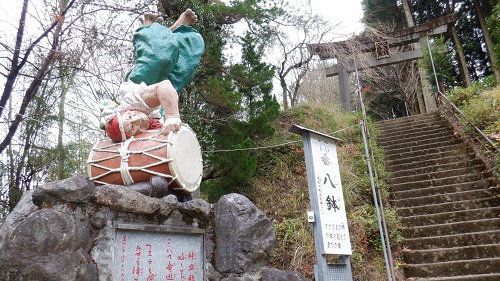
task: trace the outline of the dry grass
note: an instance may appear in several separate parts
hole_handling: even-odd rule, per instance
[[[373,201],[364,159],[364,152],[359,145],[360,139],[359,116],[344,113],[334,106],[311,104],[283,113],[276,126],[277,131],[274,139],[258,144],[263,146],[297,140],[297,142],[259,152],[258,169],[253,185],[245,193],[274,223],[278,238],[270,266],[281,269],[300,271],[309,281],[314,279],[313,266],[316,262],[315,251],[312,227],[307,221],[306,214],[310,206],[303,146],[301,137],[287,132],[291,125],[296,124],[320,132],[331,134],[346,141],[337,144],[339,162],[353,252],[351,259],[354,280],[386,280],[386,274],[382,252],[375,249],[377,241],[374,237],[373,228],[374,214],[367,211],[365,207],[371,205]]]

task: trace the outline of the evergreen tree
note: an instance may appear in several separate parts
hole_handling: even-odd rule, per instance
[[[418,0],[406,0],[409,4],[408,9],[415,25],[423,24],[443,16],[455,13],[457,21],[449,25],[449,32],[443,34],[441,39],[430,39],[437,45],[433,47],[434,61],[441,89],[463,85],[470,85],[473,80],[480,80],[493,73],[493,65],[489,51],[485,46],[495,45],[490,42],[486,45],[488,28],[484,28],[484,23],[480,24],[482,17],[490,15],[494,4],[499,1],[474,0],[476,1],[456,0],[441,1],[437,0],[424,1]],[[363,20],[368,26],[375,27],[380,23],[389,24],[401,21],[401,13],[395,12],[404,6],[402,1],[389,1],[363,0],[363,6],[365,14]],[[432,85],[436,83],[433,75],[426,74]],[[495,40],[496,28],[489,26]],[[489,25],[493,25],[493,17],[490,17]],[[428,70],[432,70],[428,56]],[[406,26],[395,26],[399,28]],[[477,10],[478,5],[481,9]],[[372,87],[373,91],[377,89]]]
[[[435,66],[439,66],[436,70],[436,74],[438,81],[440,90],[444,93],[446,90],[454,87],[458,85],[457,77],[455,71],[455,67],[453,64],[453,57],[455,53],[452,46],[442,37],[440,37],[433,40],[431,47],[433,61],[431,61],[428,49],[424,49],[424,58],[422,62],[427,69],[427,73],[433,74],[433,70],[432,62]],[[436,85],[436,83],[434,75],[429,75],[427,78],[432,85]],[[435,92],[438,89],[434,89]]]
[[[362,19],[363,23],[370,27],[375,28],[379,28],[382,26],[392,26],[396,29],[400,29],[406,27],[406,22],[404,13],[401,7],[396,3],[399,1],[393,0],[363,0],[362,5],[363,10],[364,14]]]
[[[262,62],[264,52],[269,43],[268,39],[273,30],[267,25],[283,12],[267,1],[255,0],[232,2],[230,7],[220,2],[207,3],[200,1],[190,1],[179,6],[172,5],[171,11],[182,11],[189,7],[196,11],[200,21],[195,26],[205,40],[206,50],[193,82],[179,93],[182,119],[193,128],[204,151],[205,170],[202,185],[202,192],[208,195],[210,200],[217,200],[219,196],[245,186],[252,177],[256,168],[256,157],[252,150],[246,150],[255,146],[255,140],[271,136],[274,132],[269,124],[279,115],[279,105],[271,93],[274,69],[271,65]],[[240,63],[233,65],[226,58],[223,50],[233,45],[242,45],[242,55]],[[233,24],[238,21],[247,23],[249,32],[240,40],[233,32]],[[223,150],[232,152],[217,152]]]
[[[256,140],[270,137],[275,133],[271,124],[279,116],[279,105],[272,93],[272,81],[274,73],[274,67],[262,61],[265,48],[254,35],[247,33],[242,40],[242,62],[231,67],[229,75],[232,80],[234,94],[240,98],[238,111],[231,116],[226,116],[223,122],[216,122],[212,123],[214,130],[212,137],[215,143],[214,147],[223,148],[233,151],[227,152],[217,152],[209,154],[210,172],[212,179],[205,184],[207,193],[211,200],[217,200],[221,194],[233,191],[237,188],[244,188],[253,176],[256,169],[257,161],[256,154],[251,150],[245,150],[245,148],[254,148]]]
[[[491,63],[488,52],[489,51],[482,47],[486,45],[484,34],[480,24],[480,19],[473,1],[459,0],[441,1],[437,0],[427,1],[411,1],[411,8],[415,16],[415,24],[421,24],[451,13],[456,13],[456,25],[457,36],[463,45],[458,44],[452,37],[452,33],[450,32],[444,35],[445,40],[453,43],[455,51],[462,47],[468,69],[473,80],[478,80],[493,73]],[[489,1],[479,1],[483,12],[486,17],[490,15],[493,8]],[[460,70],[458,68],[455,70],[457,78]],[[458,65],[457,61],[452,63]],[[462,70],[462,76],[464,75]]]
[[[500,2],[493,7],[492,13],[488,19],[488,24],[490,28],[492,36],[495,41],[496,42],[500,42]],[[496,43],[494,46],[492,55],[495,56],[497,61],[500,61],[500,44]],[[495,66],[499,69],[500,69],[500,66]]]

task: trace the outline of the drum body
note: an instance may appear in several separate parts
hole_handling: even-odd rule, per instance
[[[200,146],[194,133],[187,125],[183,125],[179,131],[165,136],[158,130],[151,130],[141,133],[122,143],[116,143],[109,139],[103,140],[95,144],[89,156],[87,164],[87,169],[90,180],[97,184],[111,184],[126,185],[137,182],[148,182],[152,176],[163,176],[169,181],[169,188],[192,192],[198,188],[201,181],[203,166]]]

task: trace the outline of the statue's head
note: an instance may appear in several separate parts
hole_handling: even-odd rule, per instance
[[[121,142],[137,134],[145,131],[149,129],[158,128],[162,128],[155,124],[152,128],[150,123],[157,123],[153,121],[144,113],[135,109],[130,109],[132,108],[116,112],[116,116],[106,123],[105,128],[106,133],[113,141],[117,142]]]

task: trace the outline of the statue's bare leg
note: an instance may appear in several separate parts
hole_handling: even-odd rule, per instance
[[[186,11],[182,13],[175,23],[170,27],[172,31],[173,31],[182,25],[190,26],[194,24],[198,21],[198,18],[194,11],[190,10],[192,9],[187,9]]]

